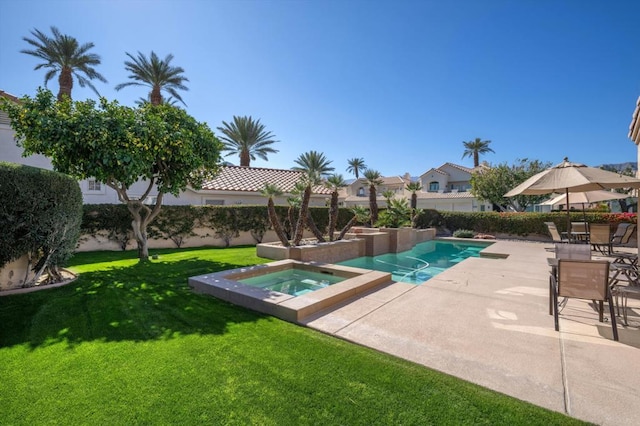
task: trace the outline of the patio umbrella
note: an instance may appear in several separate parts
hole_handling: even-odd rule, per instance
[[[571,193],[571,204],[582,204],[582,208],[584,220],[586,223],[585,208],[585,204],[589,204],[604,201],[618,199],[623,199],[628,197],[628,195],[604,190],[599,190],[593,191]],[[567,206],[566,209],[569,210],[569,205],[567,202],[567,197],[566,192],[540,204],[553,206],[557,204],[563,204]]]
[[[520,195],[542,195],[550,193],[565,193],[567,206],[571,201],[569,193],[582,192],[618,188],[640,188],[640,180],[632,177],[596,168],[588,167],[583,164],[569,162],[566,157],[563,162],[555,166],[545,170],[531,177],[505,194],[505,198]],[[570,233],[570,212],[567,208],[567,216],[568,230]]]

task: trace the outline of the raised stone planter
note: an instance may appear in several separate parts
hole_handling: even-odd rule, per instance
[[[284,247],[280,242],[258,244],[256,247],[258,256],[265,258],[277,260],[290,259],[306,262],[313,261],[327,263],[334,263],[358,257],[365,256],[365,241],[361,239],[349,239],[323,243],[311,244],[293,247]]]
[[[346,238],[357,238],[364,239],[366,243],[365,252],[365,256],[375,256],[387,253],[396,253],[409,250],[414,246],[419,243],[431,240],[436,237],[436,228],[421,229],[405,228],[374,228],[354,227],[346,234]]]

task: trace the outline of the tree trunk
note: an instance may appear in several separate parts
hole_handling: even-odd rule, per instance
[[[479,166],[479,155],[478,151],[474,151],[473,155],[474,167],[474,168]]]
[[[150,94],[150,103],[155,106],[162,104],[163,99],[162,98],[160,86],[154,85]]]
[[[71,99],[71,94],[73,83],[71,69],[67,67],[63,67],[61,71],[58,79],[59,83],[59,91],[57,97],[58,101],[62,101],[66,95]]]
[[[250,167],[250,159],[251,159],[249,151],[245,149],[242,149],[240,153],[240,166],[245,167]]]
[[[302,239],[304,230],[306,223],[307,212],[310,199],[311,191],[311,185],[307,185],[304,191],[299,213],[298,221],[297,221],[294,235],[293,244],[295,247],[299,244]]]
[[[378,208],[377,203],[376,190],[375,185],[370,185],[369,197],[370,207],[371,226],[374,227],[376,222],[378,221]]]
[[[414,191],[411,196],[411,209],[415,210],[417,207],[417,195]]]
[[[288,239],[286,237],[281,224],[275,210],[274,202],[272,197],[269,197],[268,202],[268,213],[271,224],[274,231],[285,248],[290,246]]]
[[[311,211],[307,209],[307,225],[318,241],[319,242],[326,242],[322,233],[316,225],[311,215]]]
[[[329,241],[334,241],[334,234],[337,222],[338,212],[338,191],[333,191],[331,197],[331,202],[329,212],[329,223],[328,227]]]
[[[345,226],[341,231],[336,240],[342,240],[344,236],[353,225],[356,222],[357,216],[354,215]]]

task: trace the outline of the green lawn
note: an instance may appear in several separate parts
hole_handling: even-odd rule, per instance
[[[191,292],[187,284],[187,277],[267,261],[256,257],[254,247],[220,249],[155,250],[160,259],[139,265],[134,252],[103,252],[81,253],[74,257],[69,268],[81,274],[79,279],[70,285],[23,295],[0,297],[0,424],[127,424],[194,424],[321,425],[530,424],[579,424],[575,420],[428,369],[320,333]]]

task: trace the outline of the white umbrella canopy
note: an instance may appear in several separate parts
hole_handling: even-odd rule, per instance
[[[504,197],[510,197],[518,195],[541,195],[552,193],[580,192],[618,188],[640,188],[640,180],[632,177],[596,168],[588,167],[582,164],[569,162],[566,157],[562,163],[536,174],[508,192]]]
[[[571,204],[589,204],[603,201],[624,199],[630,196],[627,194],[622,194],[614,192],[602,190],[598,190],[596,191],[592,191],[571,193],[570,197]],[[566,199],[567,199],[566,193],[558,195],[551,199],[540,204],[543,205],[551,205],[562,204],[567,205]]]
[[[565,157],[564,161],[531,177],[505,194],[505,198],[520,195],[542,195],[555,192],[560,193],[564,192],[567,200],[567,205],[573,201],[569,195],[571,193],[618,188],[640,188],[640,180],[632,177],[596,168],[589,167],[579,163],[572,163]],[[571,231],[569,208],[567,209],[567,230]]]

